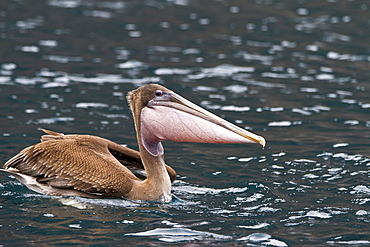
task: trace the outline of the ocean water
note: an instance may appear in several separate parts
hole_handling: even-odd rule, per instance
[[[366,1],[278,1],[270,0],[238,1],[152,0],[122,1],[68,0],[26,1],[4,0],[0,4],[0,162],[4,163],[23,148],[38,142],[44,128],[60,132],[97,135],[136,149],[137,145],[132,117],[126,99],[126,92],[148,83],[159,83],[231,122],[265,137],[268,145],[263,149],[258,145],[228,145],[164,142],[166,162],[179,173],[172,189],[174,198],[170,203],[138,202],[121,199],[94,199],[45,196],[29,190],[8,174],[0,172],[0,246],[35,245],[118,246],[246,246],[370,246],[370,182],[370,111],[370,51],[370,4]]]

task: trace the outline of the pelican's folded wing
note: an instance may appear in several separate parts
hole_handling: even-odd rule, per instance
[[[23,182],[28,179],[32,183],[38,183],[42,188],[40,192],[45,193],[45,190],[51,190],[46,194],[59,195],[74,195],[73,190],[76,191],[75,195],[116,197],[123,196],[131,190],[133,181],[138,179],[110,153],[108,147],[109,141],[105,139],[97,137],[85,135],[67,135],[60,134],[43,136],[42,142],[26,148],[18,154],[5,163],[4,170],[12,173]]]

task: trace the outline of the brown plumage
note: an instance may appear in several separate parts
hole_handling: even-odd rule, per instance
[[[20,178],[19,174],[31,176],[35,178],[36,182],[55,189],[47,194],[58,195],[75,195],[89,197],[120,197],[125,195],[132,189],[132,180],[140,179],[131,172],[133,170],[145,178],[144,168],[139,152],[123,146],[103,138],[89,135],[66,135],[47,130],[42,130],[49,135],[43,135],[40,143],[31,146],[24,149],[5,164],[3,168]],[[172,183],[176,176],[176,172],[170,167],[166,165],[167,171]],[[38,192],[45,193],[43,190]]]
[[[125,147],[103,138],[89,135],[66,135],[47,130],[43,130],[47,135],[42,136],[41,142],[26,148],[5,163],[2,170],[11,173],[27,187],[40,193],[62,196],[109,197],[124,197],[135,200],[154,200],[169,201],[171,197],[171,184],[176,176],[176,172],[164,163],[162,140],[226,143],[246,143],[255,142],[265,145],[265,140],[263,138],[236,126],[208,112],[162,86],[154,84],[150,84],[141,87],[129,93],[127,97],[133,114],[140,152]]]

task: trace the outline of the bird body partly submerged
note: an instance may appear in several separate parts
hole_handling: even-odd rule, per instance
[[[44,130],[47,134],[42,136],[41,142],[26,148],[5,163],[2,170],[12,174],[30,189],[45,194],[62,196],[107,197],[122,197],[134,200],[152,200],[169,201],[171,197],[171,184],[176,176],[176,172],[164,163],[162,140],[216,143],[249,143],[254,142],[265,145],[265,140],[261,137],[238,127],[212,114],[162,86],[154,84],[150,84],[141,87],[129,93],[127,97],[133,114],[140,152],[125,147],[103,138],[89,135],[66,135],[52,131]]]
[[[145,178],[144,168],[139,152],[100,137],[87,135],[66,135],[46,130],[42,130],[49,135],[42,135],[41,142],[24,149],[18,154],[9,160],[4,166],[5,170],[11,173],[19,180],[29,188],[42,194],[92,197],[127,197],[132,188],[134,183],[140,183],[143,181],[138,177],[140,172],[143,178]],[[165,164],[170,180],[174,181],[177,173],[170,167]]]

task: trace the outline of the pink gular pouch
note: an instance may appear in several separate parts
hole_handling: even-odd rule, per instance
[[[159,143],[164,140],[168,140],[180,142],[223,143],[259,143],[264,146],[265,141],[262,137],[245,130],[213,114],[194,104],[173,92],[162,92],[163,100],[157,98],[148,103],[148,106],[143,108],[141,112],[141,136],[143,144],[147,151],[153,155],[157,155],[163,153],[163,148]]]

